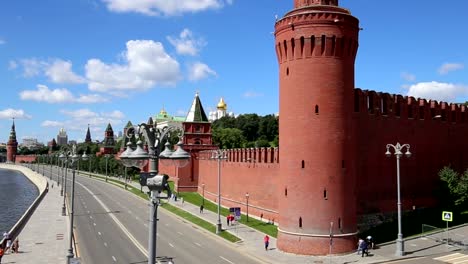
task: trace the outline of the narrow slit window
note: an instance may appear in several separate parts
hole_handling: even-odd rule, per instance
[[[341,224],[342,226],[341,219],[341,218],[338,218],[338,228],[341,229],[342,229],[342,227]]]
[[[302,228],[302,217],[299,217],[299,228]]]
[[[288,194],[288,191],[286,187],[284,191],[285,196],[289,195]]]
[[[342,168],[345,168],[345,160],[342,160]]]
[[[287,77],[289,74],[289,67],[287,67],[286,72]]]
[[[315,105],[315,114],[318,115],[319,113],[319,106],[317,105]]]
[[[301,163],[302,168],[305,168],[305,161],[303,159]]]
[[[323,194],[324,199],[327,200],[328,199],[327,195],[327,191],[328,190],[324,189]]]

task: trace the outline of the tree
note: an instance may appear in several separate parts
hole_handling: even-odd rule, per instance
[[[438,174],[441,180],[445,182],[448,189],[453,200],[455,205],[458,206],[465,205],[468,201],[468,169],[461,175],[449,167],[444,167]]]
[[[225,149],[240,148],[244,146],[245,140],[241,130],[234,128],[222,128],[218,129],[214,129],[213,132],[213,140],[218,143],[220,148]]]

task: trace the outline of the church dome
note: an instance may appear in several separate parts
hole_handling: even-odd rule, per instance
[[[225,110],[227,109],[227,105],[224,101],[222,97],[217,105],[217,108],[220,110]]]

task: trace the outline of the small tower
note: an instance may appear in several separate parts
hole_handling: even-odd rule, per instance
[[[330,254],[330,233],[333,237],[333,254],[355,251],[357,228],[356,220],[355,167],[353,154],[356,147],[352,140],[352,123],[354,83],[354,67],[358,46],[359,21],[347,9],[339,7],[337,0],[294,0],[294,9],[275,22],[275,47],[279,66],[280,108],[279,137],[280,164],[279,197],[279,222],[277,246],[281,250],[297,254],[316,255]]]
[[[64,128],[61,128],[59,131],[58,135],[57,136],[57,143],[59,146],[63,145],[67,145],[68,143],[68,137],[67,133]]]
[[[7,162],[12,162],[14,163],[16,159],[17,149],[18,143],[16,137],[15,124],[13,118],[13,123],[11,129],[8,142],[7,143]]]
[[[108,125],[105,131],[104,139],[101,147],[100,154],[113,154],[114,152],[115,140],[113,131],[112,127],[110,123],[108,123]]]
[[[184,149],[188,151],[192,149],[200,149],[204,148],[200,145],[207,145],[211,146],[212,144],[211,124],[208,119],[201,103],[199,96],[197,92],[193,101],[190,109],[187,115],[185,122],[183,122],[184,137],[183,141],[184,145]]]
[[[89,125],[88,123],[88,127],[85,140],[85,143],[91,143],[92,141],[90,131]]]

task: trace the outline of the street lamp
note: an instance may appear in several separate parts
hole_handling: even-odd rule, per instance
[[[221,160],[226,160],[227,158],[227,153],[225,150],[217,149],[219,150],[214,150],[212,153],[211,159],[216,159],[218,162],[218,205],[217,212],[218,218],[216,230],[216,234],[220,234],[222,230],[222,226],[220,214],[221,204]]]
[[[59,158],[62,159],[63,166],[64,172],[62,170],[62,188],[61,193],[63,197],[62,213],[62,217],[66,215],[66,208],[65,203],[66,198],[67,178],[68,168],[68,164],[65,159],[64,161],[62,158],[63,153],[61,154],[60,154]]]
[[[206,184],[202,183],[202,204],[204,207],[204,202],[205,198],[204,193],[205,189],[205,185]]]
[[[105,154],[106,164],[106,168],[105,173],[106,171],[105,176],[105,180],[107,183],[108,179],[108,160],[111,155],[109,154]]]
[[[60,159],[61,159],[67,163],[68,164],[69,162],[72,168],[72,180],[71,197],[70,220],[69,244],[69,247],[67,257],[67,263],[70,263],[72,258],[74,257],[73,249],[72,236],[73,238],[74,212],[74,196],[75,174],[75,163],[81,159],[85,160],[89,159],[85,152],[81,157],[77,154],[76,148],[76,144],[72,146],[72,151],[65,152],[60,155]]]
[[[386,147],[387,150],[385,154],[387,157],[391,157],[390,149],[392,148],[396,157],[397,165],[397,197],[398,219],[398,233],[396,243],[396,256],[404,256],[404,244],[401,225],[401,211],[400,178],[400,165],[399,161],[401,156],[403,155],[402,151],[405,147],[406,149],[405,155],[409,158],[411,155],[410,149],[410,145],[406,144],[400,145],[400,143],[395,144],[397,145],[387,144]]]
[[[247,215],[246,219],[247,223],[249,220],[249,210],[248,212],[249,204],[249,195],[248,191],[245,195],[246,199],[246,217]]]
[[[150,175],[146,182],[139,181],[141,183],[147,185],[151,192],[150,200],[151,204],[149,215],[149,220],[148,259],[148,264],[155,264],[156,254],[157,215],[157,211],[160,198],[168,199],[170,195],[170,189],[167,183],[168,175],[158,175],[159,165],[159,159],[171,159],[176,167],[181,167],[186,166],[189,162],[190,154],[183,149],[181,140],[177,145],[178,147],[174,152],[167,147],[171,144],[166,143],[166,149],[161,152],[162,145],[162,141],[169,138],[169,132],[176,130],[176,126],[167,126],[161,129],[151,122],[148,124],[142,123],[135,128],[131,127],[126,132],[127,138],[131,139],[135,133],[140,138],[146,140],[148,147],[148,151],[142,148],[143,142],[139,140],[134,151],[131,146],[133,144],[128,141],[126,150],[120,154],[120,158],[125,167],[144,167],[147,163],[149,158],[149,171]],[[165,189],[168,193],[167,197],[162,197],[158,195]]]

